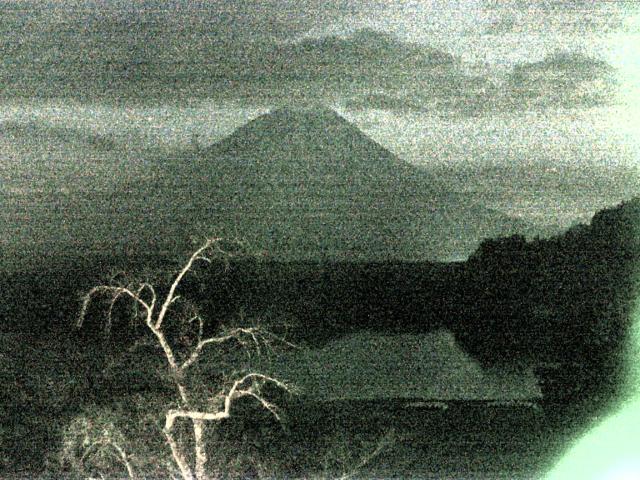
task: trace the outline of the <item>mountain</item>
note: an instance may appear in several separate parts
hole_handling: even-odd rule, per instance
[[[463,196],[426,170],[408,164],[374,141],[333,110],[319,107],[300,109],[280,108],[254,119],[192,160],[189,174],[176,175],[187,183],[175,185],[177,189],[189,188],[198,183],[196,191],[205,192],[206,206],[222,236],[240,236],[255,247],[279,258],[311,259],[328,258],[369,260],[391,258],[444,260],[468,255],[484,236],[513,233],[528,227],[500,213],[477,205],[467,205]]]
[[[483,238],[526,231],[527,226],[483,205],[470,205],[467,197],[440,176],[402,161],[333,110],[320,107],[276,109],[254,119],[208,149],[156,153],[139,158],[109,139],[47,125],[4,124],[1,132],[6,154],[29,161],[7,163],[11,182],[0,189],[1,216],[7,226],[0,240],[11,268],[23,270],[38,265],[39,259],[64,255],[181,253],[190,246],[185,242],[193,235],[211,235],[244,240],[250,249],[279,260],[446,260],[466,258]]]
[[[428,201],[436,196],[432,179],[422,171],[412,168],[365,135],[354,126],[332,110],[314,108],[302,110],[280,109],[255,119],[206,152],[198,168],[211,174],[208,179],[214,195],[212,199],[227,220],[252,243],[276,256],[304,258],[326,257],[365,258],[400,254],[408,220],[428,206]]]

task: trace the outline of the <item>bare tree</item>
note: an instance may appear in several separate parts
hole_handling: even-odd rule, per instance
[[[178,408],[167,408],[163,431],[172,456],[184,480],[203,480],[208,478],[207,465],[207,448],[205,436],[205,423],[220,421],[231,416],[234,402],[243,397],[252,398],[279,419],[278,409],[262,395],[261,388],[269,383],[290,392],[290,387],[277,379],[261,373],[249,371],[234,379],[214,397],[204,401],[194,394],[192,385],[186,380],[191,367],[198,362],[206,349],[232,341],[236,341],[245,346],[252,344],[257,350],[276,341],[292,344],[258,327],[221,328],[216,336],[205,336],[204,320],[195,307],[178,312],[174,307],[181,298],[177,292],[185,277],[199,261],[211,264],[214,254],[226,258],[226,254],[220,246],[220,238],[211,238],[195,251],[173,279],[165,295],[161,297],[151,283],[143,281],[137,284],[121,285],[100,285],[92,288],[84,297],[77,325],[81,327],[87,315],[89,305],[96,296],[105,295],[109,297],[105,327],[110,328],[116,302],[123,298],[131,301],[133,317],[142,321],[161,350],[168,367],[168,373],[176,390]],[[168,338],[166,325],[171,313],[182,323],[195,326],[195,340],[186,347],[180,348]],[[178,441],[175,432],[175,424],[181,420],[188,421],[191,427],[192,451]]]
[[[74,419],[63,434],[63,448],[61,454],[61,461],[72,465],[75,471],[84,474],[88,473],[86,464],[95,462],[97,467],[114,462],[126,468],[127,476],[130,480],[136,480],[134,467],[129,456],[126,451],[126,442],[124,437],[107,415],[95,415],[96,411],[91,417],[81,414]]]

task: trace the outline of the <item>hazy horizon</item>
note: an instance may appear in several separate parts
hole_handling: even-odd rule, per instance
[[[62,207],[69,196],[136,190],[134,179],[154,165],[215,143],[248,121],[280,105],[305,106],[311,101],[332,107],[370,137],[408,163],[440,177],[470,203],[490,208],[546,231],[566,229],[573,224],[587,222],[595,212],[640,193],[640,146],[636,104],[640,97],[640,11],[634,2],[604,2],[586,6],[582,2],[437,0],[425,2],[341,1],[269,2],[95,2],[80,0],[67,2],[3,2],[0,6],[4,21],[0,34],[6,52],[0,64],[0,81],[4,87],[0,103],[1,187],[2,217],[7,226],[0,240],[8,254],[51,240],[51,223],[73,222],[73,212],[51,212],[57,202]],[[124,208],[121,201],[113,200],[112,211]]]

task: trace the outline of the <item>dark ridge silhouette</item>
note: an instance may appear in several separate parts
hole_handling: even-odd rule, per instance
[[[589,225],[579,225],[554,238],[528,242],[519,236],[485,241],[465,265],[464,291],[470,300],[463,303],[467,311],[450,325],[464,348],[486,364],[511,361],[518,358],[552,366],[546,370],[548,385],[555,384],[556,391],[548,394],[571,399],[598,397],[606,400],[617,393],[624,374],[625,351],[632,319],[631,310],[638,293],[638,269],[640,257],[640,199],[636,199],[597,213]]]
[[[199,304],[211,330],[221,322],[232,324],[256,319],[297,343],[319,347],[336,338],[361,331],[388,334],[432,332],[442,328],[452,331],[458,344],[486,368],[517,368],[536,365],[544,398],[557,412],[584,401],[598,407],[618,393],[624,372],[625,351],[631,324],[631,308],[636,298],[639,252],[640,198],[597,213],[589,225],[576,226],[555,238],[529,241],[520,236],[485,240],[469,261],[450,263],[408,262],[393,260],[384,262],[330,261],[279,261],[266,257],[251,257],[234,260],[227,269],[222,263],[199,269],[185,282],[181,295]],[[96,351],[92,361],[99,365],[102,350],[125,349],[136,336],[124,304],[117,309],[111,338],[103,338],[98,304],[81,333],[72,329],[80,304],[80,295],[115,271],[160,272],[160,278],[178,267],[176,261],[150,253],[146,256],[100,256],[60,259],[56,268],[4,275],[0,281],[4,300],[0,306],[2,332],[13,332],[30,341],[57,339],[78,342],[77,337]]]
[[[363,329],[400,332],[421,332],[443,327],[452,329],[464,347],[486,365],[520,359],[550,362],[567,360],[597,346],[612,348],[621,341],[633,292],[635,262],[638,256],[635,217],[638,213],[638,199],[618,207],[597,213],[590,225],[576,226],[562,235],[549,239],[529,241],[517,236],[486,240],[467,262],[443,263],[396,261],[363,262],[349,261],[281,261],[267,257],[253,256],[234,260],[222,275],[222,265],[204,269],[185,288],[200,297],[211,318],[232,319],[240,310],[255,317],[269,312],[291,319],[308,338],[326,338]],[[58,316],[62,322],[66,315],[55,311],[71,313],[76,305],[75,294],[101,280],[111,271],[168,270],[177,268],[177,261],[151,253],[138,257],[93,256],[82,259],[59,259],[58,266],[49,270],[17,273],[3,277],[7,302],[3,303],[8,325],[31,310],[43,312],[37,315],[53,325]]]

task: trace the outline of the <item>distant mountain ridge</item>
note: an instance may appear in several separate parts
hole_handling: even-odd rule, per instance
[[[209,206],[224,223],[234,223],[230,233],[241,234],[252,244],[274,256],[299,259],[319,258],[367,260],[389,258],[444,260],[449,256],[464,256],[470,253],[482,238],[521,231],[529,227],[496,211],[477,205],[467,205],[464,197],[425,170],[406,163],[372,139],[333,110],[325,107],[293,108],[278,108],[251,121],[205,151],[194,161],[192,177],[207,177],[210,184]]]
[[[8,227],[2,240],[12,269],[29,269],[38,263],[38,258],[73,254],[142,255],[157,253],[173,256],[188,248],[191,235],[211,235],[243,240],[249,248],[277,261],[382,261],[390,260],[443,261],[465,259],[484,238],[526,232],[529,226],[479,204],[471,205],[467,197],[437,174],[407,163],[363,133],[359,128],[329,108],[313,106],[306,108],[279,108],[255,118],[209,148],[168,154],[160,152],[141,160],[121,162],[117,144],[96,136],[83,137],[80,132],[48,126],[4,124],[8,148],[15,148],[23,156],[22,144],[37,145],[56,162],[38,171],[38,180],[45,187],[34,189],[29,165],[14,164],[24,170],[24,179],[1,190],[0,198],[6,205],[2,214]],[[78,145],[91,151],[78,162],[65,151],[80,152]],[[50,143],[57,145],[54,156],[48,151]],[[37,240],[32,232],[40,231]]]

